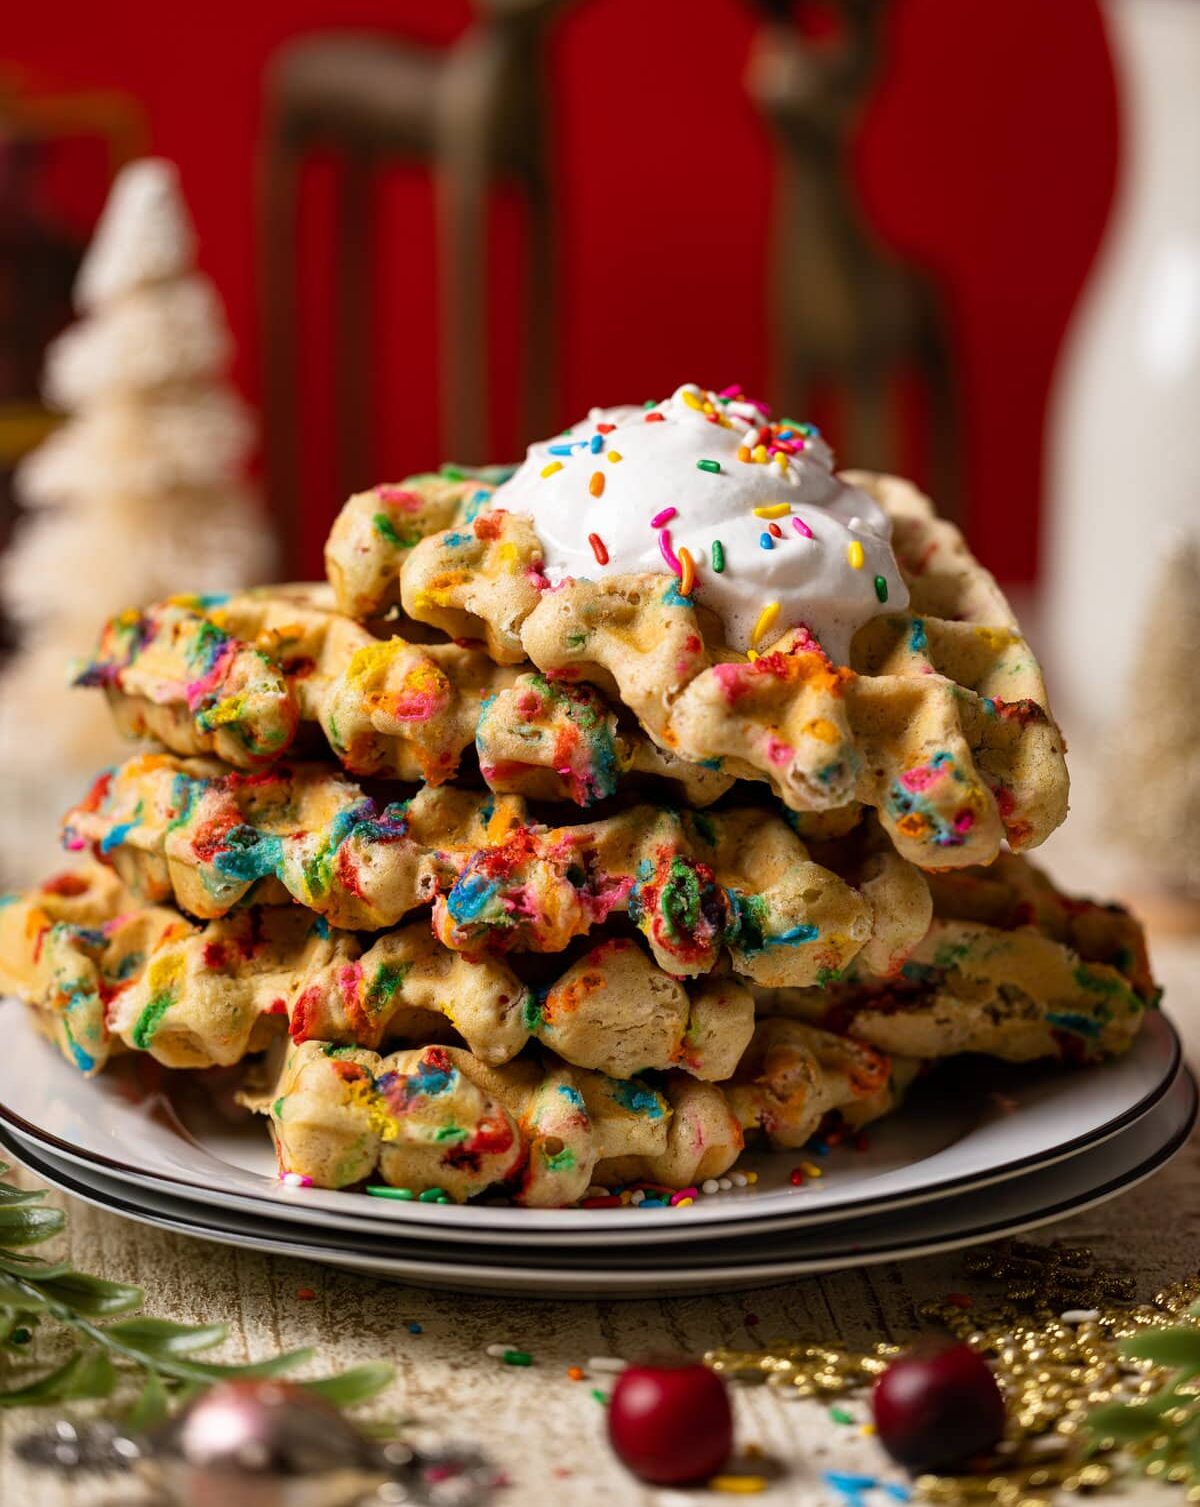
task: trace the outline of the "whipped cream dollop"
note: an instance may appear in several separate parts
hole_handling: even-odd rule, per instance
[[[834,662],[846,663],[853,633],[876,613],[904,610],[909,599],[892,550],[890,521],[871,496],[834,476],[832,452],[813,425],[772,418],[765,406],[730,388],[718,394],[687,383],[658,405],[597,409],[560,436],[530,445],[525,462],[494,495],[494,505],[531,517],[544,551],[544,573],[551,583],[649,572],[674,574],[681,592],[720,617],[728,645],[743,652],[767,645],[789,627],[805,625]]]

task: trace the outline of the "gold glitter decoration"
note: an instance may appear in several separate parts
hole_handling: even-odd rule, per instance
[[[1050,1507],[1058,1491],[1087,1494],[1108,1486],[1124,1463],[1122,1449],[1148,1474],[1186,1487],[1186,1500],[1200,1500],[1200,1317],[1190,1310],[1200,1296],[1200,1275],[1157,1293],[1148,1303],[1135,1304],[1132,1278],[1098,1267],[1090,1250],[1056,1242],[1044,1246],[1015,1240],[967,1253],[964,1264],[971,1277],[989,1286],[990,1295],[979,1299],[956,1294],[922,1305],[920,1314],[987,1358],[1006,1399],[1010,1422],[1001,1447],[972,1474],[918,1476],[913,1483],[915,1499],[948,1507]],[[903,1347],[885,1342],[859,1353],[831,1345],[781,1343],[762,1351],[714,1350],[704,1358],[713,1369],[733,1379],[762,1381],[802,1397],[824,1398],[869,1387]],[[1111,1406],[1149,1401],[1160,1426],[1149,1432],[1140,1415],[1128,1426],[1129,1408]],[[1174,1387],[1182,1354],[1198,1356],[1191,1378]],[[1133,1358],[1122,1351],[1137,1335],[1136,1348],[1154,1352],[1155,1358]],[[1113,1434],[1104,1435],[1088,1421],[1093,1412],[1106,1427],[1116,1418]],[[1154,1341],[1151,1332],[1170,1330],[1176,1338]]]

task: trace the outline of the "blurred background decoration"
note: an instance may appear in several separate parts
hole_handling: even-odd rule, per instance
[[[249,7],[213,0],[202,26],[181,26],[177,13],[136,1],[60,21],[27,7],[5,20],[4,57],[41,81],[26,97],[122,100],[129,121],[144,110],[151,148],[176,164],[199,229],[197,257],[229,308],[234,382],[267,421],[263,479],[272,504],[236,549],[243,575],[256,575],[268,518],[292,573],[315,576],[328,523],[349,490],[456,460],[516,458],[529,438],[572,421],[592,405],[660,397],[686,378],[718,386],[735,381],[823,424],[845,463],[890,466],[925,482],[1018,601],[1040,651],[1060,665],[1068,733],[1112,722],[1129,699],[1120,668],[1136,669],[1159,555],[1141,548],[1141,527],[1172,517],[1180,550],[1195,523],[1200,427],[1180,413],[1195,412],[1198,178],[1200,10],[1193,0],[1016,0],[1003,7],[964,6],[958,0],[694,0],[685,8],[616,0],[268,0]],[[15,192],[0,173],[0,402],[39,403],[30,385],[91,215],[80,213],[79,170],[54,143],[23,159]],[[82,582],[56,599],[50,554],[9,556],[9,596],[31,622],[37,599],[83,601]],[[1061,345],[1112,209],[1101,269],[1077,319],[1051,419],[1049,396]],[[1102,826],[1101,760],[1076,757],[1081,794]],[[1177,666],[1180,695],[1195,698],[1200,661]],[[22,142],[20,131],[0,92],[0,141]],[[123,538],[183,516],[166,504]],[[213,492],[247,501],[235,466]],[[1036,589],[1052,598],[1039,635]]]
[[[18,644],[0,673],[0,759],[7,794],[0,816],[0,872],[13,881],[54,866],[57,819],[103,763],[122,754],[101,699],[76,693],[67,682],[72,663],[93,648],[106,617],[183,590],[210,594],[265,579],[272,555],[257,500],[241,474],[255,433],[244,404],[222,378],[230,344],[219,300],[209,280],[195,271],[193,232],[171,163],[144,157],[121,168],[75,282],[73,299],[82,319],[50,343],[42,386],[48,402],[70,417],[22,460],[16,475],[17,494],[27,510],[0,565],[0,593],[18,632]]]

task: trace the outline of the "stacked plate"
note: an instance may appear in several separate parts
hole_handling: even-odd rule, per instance
[[[210,1074],[202,1087],[186,1074],[162,1072],[150,1059],[129,1057],[95,1080],[85,1080],[41,1037],[20,1005],[3,1002],[0,1019],[8,1049],[0,1058],[0,1145],[52,1184],[108,1209],[159,1227],[249,1248],[307,1258],[423,1285],[565,1297],[638,1295],[763,1285],[800,1275],[941,1251],[1023,1231],[1109,1199],[1161,1168],[1182,1145],[1197,1118],[1197,1092],[1168,1019],[1153,1014],[1126,1056],[1082,1073],[1059,1066],[1009,1068],[994,1061],[958,1062],[918,1084],[903,1111],[875,1127],[867,1149],[836,1148],[819,1160],[821,1174],[793,1184],[795,1153],[763,1153],[738,1164],[758,1180],[678,1207],[539,1210],[509,1206],[414,1203],[281,1184],[259,1126],[223,1112]]]

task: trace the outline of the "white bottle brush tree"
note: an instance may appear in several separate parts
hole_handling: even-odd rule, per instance
[[[268,531],[243,469],[255,435],[248,413],[225,379],[231,341],[212,282],[195,270],[195,237],[173,165],[158,158],[129,164],[117,178],[80,271],[74,295],[81,317],[48,350],[44,382],[47,399],[70,418],[21,465],[17,492],[27,511],[0,569],[0,593],[19,634],[18,648],[0,678],[0,756],[5,796],[0,812],[0,876],[8,884],[35,879],[58,863],[57,820],[101,766],[130,752],[111,728],[102,696],[69,686],[71,663],[91,651],[105,617],[177,592],[219,593],[264,579],[272,561]]]
[[[1164,561],[1139,638],[1137,669],[1123,702],[1108,773],[1109,819],[1114,832],[1164,891],[1191,900],[1200,899],[1200,537],[1182,539]]]

